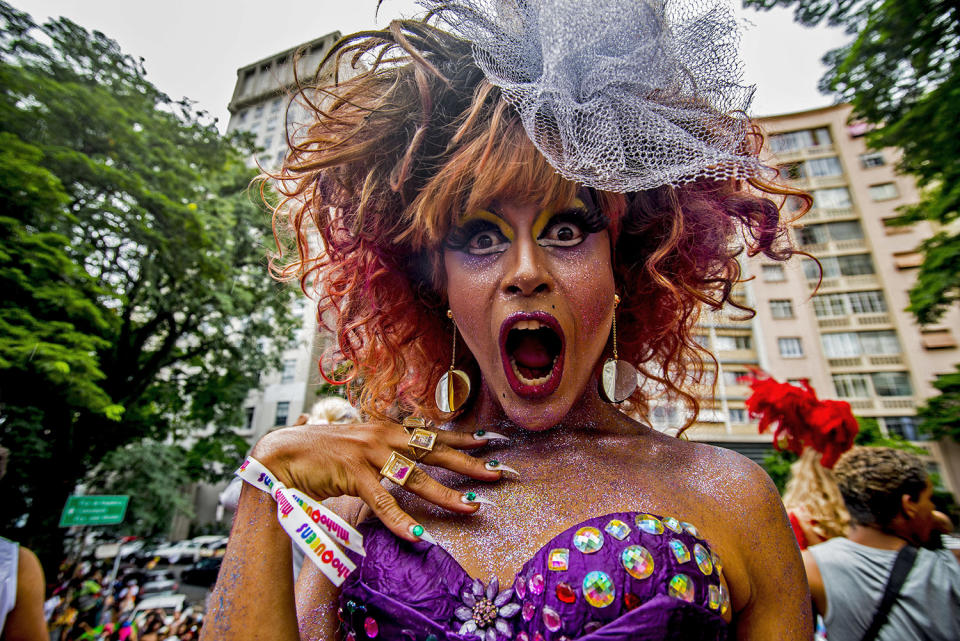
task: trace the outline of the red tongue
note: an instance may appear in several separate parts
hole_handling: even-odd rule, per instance
[[[542,369],[550,366],[552,359],[545,346],[541,341],[531,336],[523,336],[519,341],[512,354],[518,365],[530,368]]]

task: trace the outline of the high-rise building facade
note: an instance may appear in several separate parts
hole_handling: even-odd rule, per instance
[[[848,122],[851,110],[847,104],[802,112],[764,118],[759,121],[766,134],[765,163],[779,171],[783,182],[813,195],[813,208],[792,226],[794,244],[818,260],[798,256],[785,264],[758,257],[744,260],[745,272],[754,278],[741,289],[758,315],[748,323],[731,322],[728,314],[715,315],[717,320],[705,323],[706,335],[720,331],[744,338],[724,338],[716,351],[722,362],[718,388],[718,401],[726,407],[725,425],[701,421],[691,435],[709,440],[744,439],[757,430],[740,408],[749,391],[737,384],[736,373],[747,358],[780,380],[808,379],[821,397],[848,400],[857,416],[875,418],[883,432],[918,440],[916,407],[938,393],[932,385],[938,376],[951,372],[960,360],[956,331],[960,330],[960,313],[955,305],[938,324],[920,327],[907,310],[909,290],[922,259],[918,246],[936,230],[926,222],[903,227],[892,224],[900,207],[918,202],[919,196],[912,177],[896,173],[897,149],[869,150],[865,143],[866,126]],[[951,490],[960,490],[960,460],[950,444],[929,444]],[[799,209],[799,200],[787,199],[784,215]],[[750,350],[736,353],[724,349],[730,346]]]

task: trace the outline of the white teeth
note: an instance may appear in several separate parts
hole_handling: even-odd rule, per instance
[[[544,326],[541,322],[535,319],[525,319],[517,322],[513,325],[511,329],[518,330],[536,330]]]
[[[532,379],[527,378],[520,373],[515,359],[511,356],[510,361],[511,367],[514,374],[523,385],[528,386],[533,386],[543,384],[549,381],[552,375],[553,362],[551,365],[551,373],[543,377]],[[556,357],[554,357],[554,364],[556,361]]]

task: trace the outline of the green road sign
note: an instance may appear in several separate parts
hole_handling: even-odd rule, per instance
[[[126,495],[73,495],[68,497],[62,513],[59,525],[61,527],[99,525],[117,524],[123,521],[130,497]]]

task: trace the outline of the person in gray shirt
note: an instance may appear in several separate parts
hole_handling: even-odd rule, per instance
[[[856,447],[843,456],[834,469],[839,488],[851,516],[851,527],[847,536],[834,538],[804,550],[803,556],[815,609],[823,616],[829,641],[860,641],[871,625],[899,550],[909,544],[920,548],[886,620],[876,637],[880,641],[960,640],[960,566],[951,553],[943,549],[933,550],[921,547],[937,535],[931,484],[922,461],[914,455],[897,449]]]

